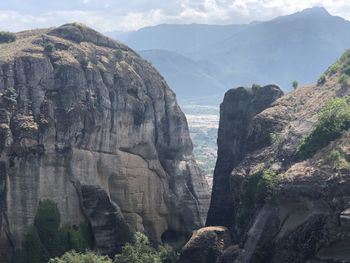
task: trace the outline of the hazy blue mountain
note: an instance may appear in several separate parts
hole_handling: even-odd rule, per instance
[[[208,46],[192,54],[192,58],[206,67],[207,71],[228,86],[245,85],[255,83],[265,84],[270,83],[276,83],[286,90],[290,90],[291,82],[295,79],[302,83],[315,82],[320,74],[343,53],[345,49],[350,48],[350,22],[338,17],[332,16],[323,8],[311,8],[292,15],[277,18],[273,20],[255,25],[233,35],[229,38],[217,44]]]
[[[171,51],[185,55],[200,49],[206,46],[214,44],[231,36],[235,33],[249,26],[250,25],[216,25],[194,24],[177,25],[175,24],[163,24],[155,26],[142,28],[141,30],[122,33],[117,31],[108,33],[108,35],[121,41],[128,44],[132,48],[138,50],[151,50],[158,49]]]
[[[319,75],[343,53],[345,49],[350,48],[350,22],[342,18],[330,15],[324,8],[312,8],[290,15],[281,17],[265,22],[252,23],[248,25],[230,25],[224,26],[195,24],[191,25],[162,25],[144,28],[137,31],[120,34],[114,33],[115,37],[139,51],[149,49],[154,50],[140,53],[151,62],[165,77],[177,94],[180,100],[191,98],[196,94],[202,98],[202,93],[206,96],[213,91],[213,95],[208,98],[220,98],[221,96],[214,97],[214,94],[222,93],[223,85],[226,89],[241,85],[262,84],[276,83],[287,91],[291,89],[291,82],[296,79],[301,84],[317,81]],[[163,50],[174,52],[178,55]]]
[[[222,99],[221,95],[226,91],[226,87],[216,79],[206,73],[198,63],[182,55],[173,52],[161,50],[148,50],[139,52],[141,56],[152,63],[165,78],[170,86],[175,89],[178,100],[183,103],[192,101],[199,102],[197,101],[206,102],[215,102],[219,103]]]

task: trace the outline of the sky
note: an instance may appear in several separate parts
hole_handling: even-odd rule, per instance
[[[18,31],[27,29],[51,27],[71,22],[80,22],[103,32],[136,30],[143,27],[166,23],[180,23],[231,24],[248,23],[254,21],[265,21],[281,15],[287,15],[314,6],[323,6],[333,15],[339,15],[350,21],[350,0],[345,0],[0,0],[0,31]]]

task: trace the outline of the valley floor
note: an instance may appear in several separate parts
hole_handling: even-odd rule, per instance
[[[212,181],[215,164],[217,156],[217,136],[219,121],[219,108],[214,106],[200,105],[183,105],[182,108],[185,112],[189,127],[191,137],[193,142],[194,148],[194,154],[197,162],[200,167],[203,171],[211,188],[212,185]]]

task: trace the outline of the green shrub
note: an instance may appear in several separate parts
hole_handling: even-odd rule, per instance
[[[45,52],[50,53],[54,52],[55,51],[55,47],[53,43],[49,42],[44,42],[43,46],[45,51]]]
[[[83,252],[91,248],[92,246],[92,236],[91,231],[88,225],[86,224],[82,224],[78,226],[73,226],[66,224],[59,231],[62,243],[64,244],[64,247],[65,251],[74,250],[79,252]]]
[[[148,237],[141,233],[135,233],[134,240],[133,244],[127,243],[122,249],[121,254],[115,256],[113,263],[176,263],[178,259],[178,255],[171,247],[167,245],[161,246],[157,249],[153,248],[150,243]],[[51,259],[48,263],[112,263],[112,261],[107,257],[103,257],[95,254],[91,252],[80,253],[73,250],[64,254],[62,257],[58,258]]]
[[[262,176],[258,183],[256,197],[257,203],[261,202],[262,203],[266,202],[268,200],[273,196],[277,182],[278,178],[278,174],[271,170],[267,170],[263,171]]]
[[[109,257],[101,256],[97,255],[91,252],[81,253],[80,253],[73,251],[69,251],[71,252],[66,252],[63,256],[59,258],[55,258],[50,260],[49,263],[112,263],[111,259],[107,258]]]
[[[311,157],[319,150],[323,148],[329,144],[329,142],[337,138],[341,135],[342,131],[348,129],[350,126],[350,102],[349,98],[337,98],[327,102],[325,106],[321,110],[318,114],[318,119],[315,127],[301,142],[298,147],[297,152],[297,159],[306,159]]]
[[[327,160],[334,169],[338,170],[347,169],[345,170],[350,170],[350,165],[345,158],[345,155],[343,151],[335,149],[331,150],[328,156]]]
[[[329,153],[328,160],[334,165],[332,166],[336,165],[337,161],[338,163],[342,157],[342,153],[338,150],[333,150]]]
[[[134,244],[127,243],[122,249],[122,253],[116,256],[113,263],[174,263],[178,260],[178,255],[168,246],[162,246],[157,250],[152,247],[148,239],[144,234],[140,233],[136,233],[134,237]]]
[[[0,43],[10,43],[16,41],[16,35],[13,33],[4,31],[0,31]]]
[[[23,238],[22,249],[16,252],[15,261],[17,263],[31,263],[30,258],[35,259],[34,263],[46,263],[48,259],[60,256],[65,252],[70,250],[85,251],[91,248],[92,244],[92,236],[90,228],[87,224],[83,224],[76,226],[65,225],[59,229],[60,223],[60,214],[56,203],[50,200],[39,201],[39,204],[34,221],[34,225],[29,226],[27,231]],[[42,257],[37,256],[42,254]]]
[[[327,73],[331,74],[332,75],[336,73],[340,70],[341,67],[339,63],[337,62],[333,64],[328,68]]]
[[[349,78],[346,74],[342,74],[338,81],[342,88],[343,86],[343,88],[346,87],[348,84],[348,80]]]
[[[349,49],[345,51],[342,55],[339,60],[339,64],[348,64],[348,63],[350,60],[350,49]]]
[[[171,247],[168,245],[163,245],[158,248],[159,257],[160,257],[162,263],[174,263],[178,261],[179,257],[178,253]]]
[[[325,83],[326,79],[326,75],[325,74],[321,74],[321,75],[318,80],[317,83],[319,85],[321,85]]]
[[[115,53],[115,55],[118,60],[122,60],[123,58],[123,53],[121,49],[118,49]]]
[[[247,226],[249,226],[255,212],[257,208],[262,207],[266,202],[270,201],[273,196],[278,180],[278,174],[271,170],[267,169],[268,170],[261,170],[246,177],[242,185],[240,199],[240,204],[237,213],[237,228],[240,233],[244,233]]]
[[[47,249],[51,257],[61,256],[64,252],[64,246],[60,237],[59,231],[60,221],[60,214],[58,209],[57,204],[50,200],[44,200],[40,201],[36,215],[34,221],[34,225],[37,230],[41,240]]]
[[[257,89],[261,88],[261,86],[257,84],[253,84],[252,87],[252,89]]]
[[[22,249],[16,252],[14,259],[14,263],[46,263],[49,259],[50,257],[48,252],[41,242],[40,238],[36,229],[32,224],[27,230],[24,235],[22,243]]]
[[[294,80],[292,83],[292,86],[294,90],[296,90],[299,84],[298,81]]]
[[[350,64],[345,64],[343,67],[341,72],[346,75],[349,76],[350,76]]]

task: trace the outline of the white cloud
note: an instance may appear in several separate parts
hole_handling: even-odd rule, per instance
[[[75,21],[81,22],[102,31],[124,30],[134,30],[146,26],[162,23],[215,23],[219,24],[240,23],[246,23],[255,20],[266,20],[281,15],[289,14],[313,6],[324,6],[330,13],[350,19],[350,0],[344,0],[166,0],[133,0],[128,2],[124,0],[62,0],[58,1],[32,0],[0,0],[0,30],[7,30],[16,31],[33,28],[56,26],[65,23]]]

